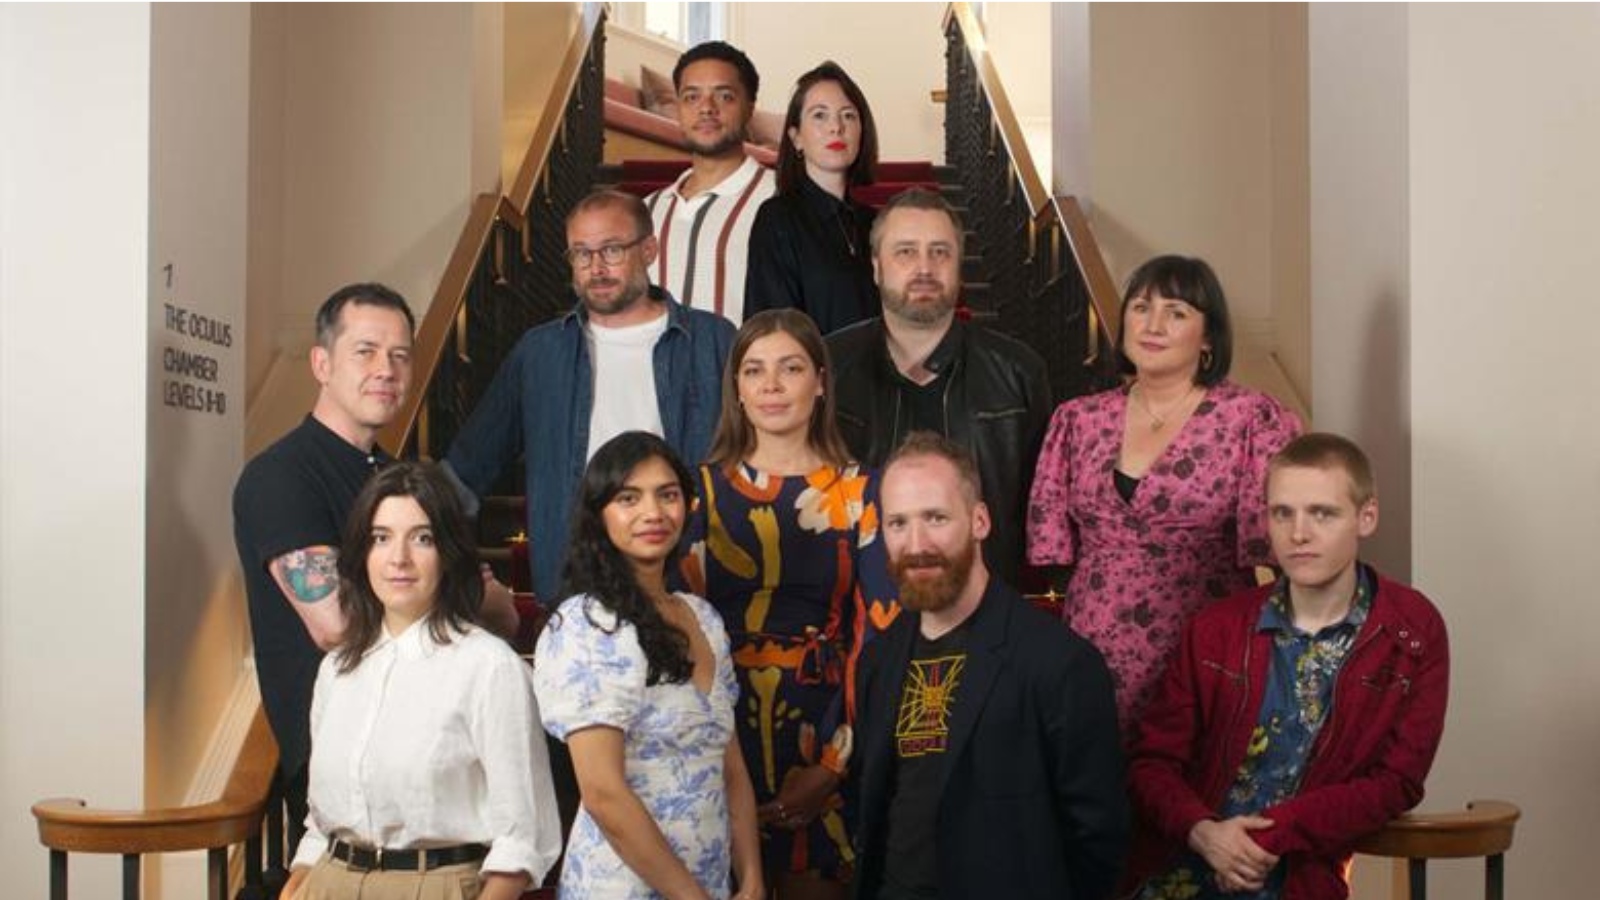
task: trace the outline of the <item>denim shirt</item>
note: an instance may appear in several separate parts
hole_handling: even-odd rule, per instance
[[[528,331],[501,366],[489,388],[449,450],[446,461],[457,477],[480,498],[518,455],[524,457],[527,528],[533,587],[540,602],[552,607],[565,598],[557,596],[572,503],[587,462],[594,379],[586,335],[587,313],[580,302],[567,315]],[[720,410],[722,372],[736,331],[730,322],[714,314],[684,307],[653,285],[649,296],[666,305],[669,324],[653,349],[654,382],[665,439],[691,466],[703,459],[708,451]]]

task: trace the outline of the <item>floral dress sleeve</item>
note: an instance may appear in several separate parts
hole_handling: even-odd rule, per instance
[[[619,623],[615,615],[598,602],[582,595],[567,600],[550,619],[536,646],[533,685],[546,731],[564,741],[572,733],[591,726],[607,726],[628,732],[643,708],[647,663],[632,626]]]
[[[1053,415],[1038,459],[1031,489],[1027,521],[1028,562],[1033,565],[1072,565],[1076,556],[1069,510],[1074,449],[1072,440],[1077,418],[1076,407],[1070,401],[1059,406]]]
[[[1240,567],[1269,566],[1274,564],[1267,530],[1265,490],[1268,465],[1272,457],[1303,430],[1299,417],[1275,399],[1264,394],[1256,394],[1245,407],[1246,420],[1243,424],[1245,446],[1242,461],[1236,511],[1237,531],[1237,557]]]

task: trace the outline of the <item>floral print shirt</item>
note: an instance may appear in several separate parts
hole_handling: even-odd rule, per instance
[[[1280,578],[1269,601],[1263,605],[1257,628],[1273,635],[1273,652],[1257,723],[1244,759],[1218,813],[1220,819],[1254,814],[1292,798],[1298,791],[1321,729],[1331,712],[1335,681],[1370,611],[1374,580],[1366,566],[1358,566],[1357,589],[1347,616],[1311,635],[1294,626],[1286,579]],[[1209,866],[1192,852],[1177,867],[1148,884],[1139,900],[1278,900],[1286,866],[1281,860],[1261,891],[1221,893],[1214,884]]]
[[[587,596],[575,596],[561,605],[540,637],[535,654],[534,685],[546,730],[559,739],[590,726],[610,726],[624,735],[624,772],[628,785],[649,812],[676,855],[714,899],[730,896],[731,839],[724,778],[724,755],[734,732],[733,709],[738,690],[722,620],[708,602],[690,594],[679,594],[691,608],[715,656],[715,676],[708,692],[703,693],[692,683],[646,685],[647,662],[632,624],[621,624],[605,605]],[[659,896],[621,860],[587,810],[580,810],[569,837],[559,890],[560,898],[604,898],[608,900],[651,900]]]

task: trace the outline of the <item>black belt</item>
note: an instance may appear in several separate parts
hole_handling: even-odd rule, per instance
[[[464,844],[450,847],[420,850],[395,850],[366,848],[335,840],[330,851],[333,858],[344,862],[352,869],[371,871],[378,870],[426,871],[446,866],[478,861],[487,857],[489,847],[482,844]]]

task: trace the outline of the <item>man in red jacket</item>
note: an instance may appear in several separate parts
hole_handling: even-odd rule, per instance
[[[1354,443],[1331,434],[1307,434],[1291,442],[1271,461],[1267,489],[1270,538],[1283,573],[1277,581],[1217,603],[1196,616],[1142,723],[1131,766],[1131,793],[1143,829],[1130,866],[1142,900],[1241,898],[1252,900],[1341,900],[1350,894],[1345,877],[1352,842],[1418,803],[1441,735],[1448,692],[1448,648],[1445,627],[1437,609],[1420,593],[1383,577],[1357,560],[1359,543],[1378,527],[1378,505],[1369,461]]]

